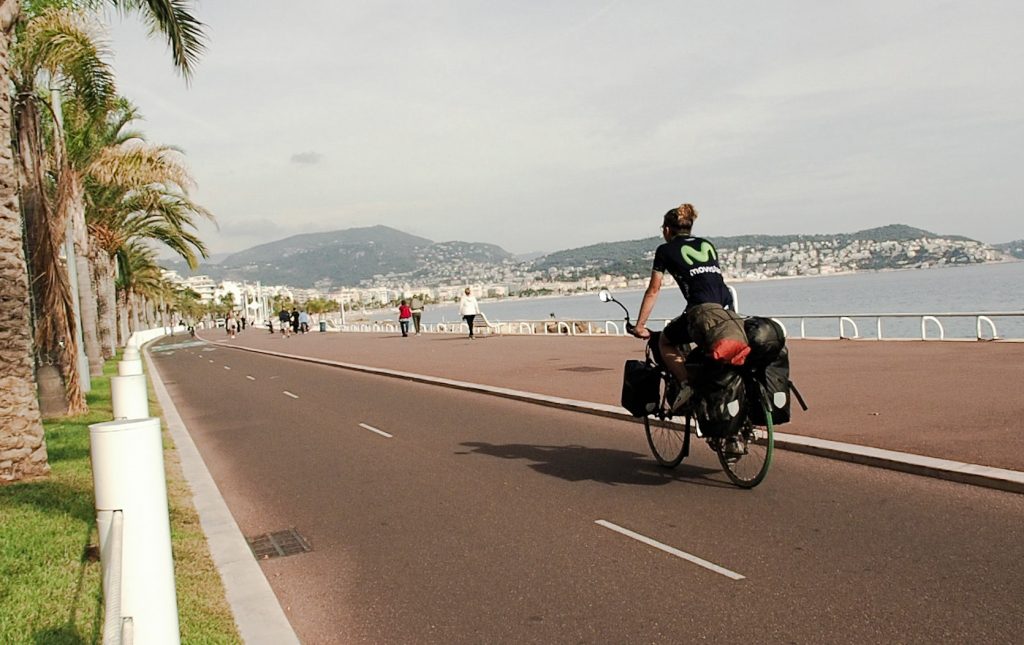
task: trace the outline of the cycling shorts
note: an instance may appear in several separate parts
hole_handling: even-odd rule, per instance
[[[672,345],[680,347],[688,344],[694,342],[691,336],[689,328],[689,323],[685,312],[669,322],[664,328],[663,333],[667,341]]]

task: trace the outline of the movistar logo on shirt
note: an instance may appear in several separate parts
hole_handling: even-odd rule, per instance
[[[687,265],[694,266],[695,262],[706,263],[711,259],[717,260],[717,254],[713,245],[706,240],[702,242],[699,250],[691,246],[685,244],[680,247],[682,259]]]

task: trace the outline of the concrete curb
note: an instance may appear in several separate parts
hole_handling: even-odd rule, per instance
[[[1024,472],[1003,469],[821,439],[776,432],[775,443],[777,448],[853,463],[1017,493],[1024,494]],[[367,366],[311,357],[206,341],[221,347],[335,367],[356,371],[485,394],[572,411],[636,422],[635,418],[623,411],[621,407],[544,395],[535,393]]]
[[[170,433],[179,454],[182,471],[192,490],[194,504],[210,549],[211,556],[224,584],[226,597],[244,643],[299,644],[299,640],[280,605],[278,600],[221,495],[164,385],[148,351],[143,352],[151,381]]]

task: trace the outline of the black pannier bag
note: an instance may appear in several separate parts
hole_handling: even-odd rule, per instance
[[[660,403],[660,391],[661,375],[658,369],[646,362],[637,360],[626,360],[624,370],[621,403],[634,417],[642,417],[655,411]]]
[[[744,326],[751,351],[747,358],[747,365],[758,367],[766,366],[774,362],[785,348],[785,334],[781,324],[770,318],[753,316],[744,319]]]
[[[788,352],[787,348],[782,348],[775,360],[754,374],[751,385],[758,391],[748,393],[752,399],[749,413],[752,421],[756,425],[765,425],[766,421],[764,411],[759,402],[765,401],[770,407],[774,426],[789,423],[791,415],[791,390],[795,390],[789,378],[789,365]]]
[[[696,402],[694,410],[701,432],[704,436],[723,437],[733,435],[741,429],[746,413],[747,395],[742,376],[737,370],[724,366],[717,370],[710,366],[714,364],[709,361],[705,365],[699,383],[694,383]]]

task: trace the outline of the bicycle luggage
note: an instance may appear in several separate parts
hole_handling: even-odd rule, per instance
[[[744,319],[744,326],[751,351],[747,359],[748,364],[758,367],[767,366],[777,359],[785,346],[785,334],[781,324],[770,318],[753,316]]]
[[[789,378],[789,365],[788,352],[787,348],[782,348],[775,360],[754,374],[753,381],[758,391],[750,393],[755,402],[750,409],[750,417],[755,425],[764,425],[766,421],[764,411],[759,402],[763,401],[769,404],[771,410],[773,425],[781,425],[789,422],[791,417],[791,399],[790,394],[793,386]]]
[[[746,389],[741,374],[736,370],[728,368],[714,369],[714,363],[707,362],[699,382],[693,384],[696,392],[696,402],[694,410],[701,432],[705,436],[726,437],[734,434],[741,429],[745,417],[747,402]]]
[[[629,360],[625,361],[621,401],[622,406],[635,417],[642,417],[655,411],[660,403],[660,391],[661,375],[658,369],[646,362],[637,360]]]

